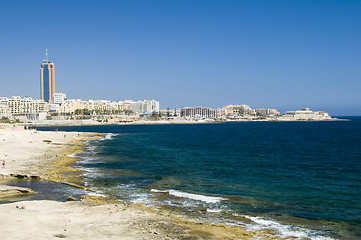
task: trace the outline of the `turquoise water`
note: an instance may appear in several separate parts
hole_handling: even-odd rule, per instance
[[[361,239],[361,117],[352,117],[348,121],[326,122],[248,122],[209,124],[175,125],[118,125],[71,127],[56,127],[60,130],[71,131],[83,131],[107,133],[106,138],[87,143],[87,151],[77,156],[81,159],[75,166],[86,170],[83,179],[87,185],[98,190],[107,196],[141,203],[152,206],[161,206],[188,217],[242,226],[254,230],[272,229],[276,236],[317,239]],[[38,128],[42,130],[52,130],[55,128]]]

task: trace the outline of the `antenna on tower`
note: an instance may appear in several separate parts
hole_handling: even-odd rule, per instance
[[[46,54],[45,52],[46,58],[47,63],[48,61],[48,52],[46,48]]]

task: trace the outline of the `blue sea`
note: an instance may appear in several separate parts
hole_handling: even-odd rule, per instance
[[[156,125],[116,125],[37,128],[41,130],[55,130],[105,133],[103,138],[86,143],[85,151],[75,156],[79,159],[74,166],[84,170],[81,176],[83,182],[89,187],[110,198],[141,203],[145,205],[164,209],[195,221],[208,221],[233,225],[238,225],[250,230],[266,231],[274,235],[286,238],[305,239],[361,239],[361,117],[350,117],[345,121],[305,122],[242,122],[202,124]]]

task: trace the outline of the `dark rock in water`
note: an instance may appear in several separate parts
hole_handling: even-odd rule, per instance
[[[70,195],[67,199],[67,201],[76,201],[77,199],[75,197],[71,196]]]
[[[39,180],[40,178],[40,176],[32,175],[16,174],[12,173],[11,175],[10,173],[10,177],[13,177],[19,179],[24,179]]]

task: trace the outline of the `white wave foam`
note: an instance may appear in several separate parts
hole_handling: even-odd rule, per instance
[[[93,145],[87,145],[86,148],[88,151],[92,151],[95,150],[96,147]]]
[[[183,192],[176,190],[169,190],[169,194],[174,196],[186,198],[194,200],[202,201],[208,203],[215,203],[219,202],[223,200],[227,200],[227,199],[219,197],[214,197],[202,195],[196,194],[194,194]]]
[[[219,213],[223,210],[219,209],[207,209],[207,212],[212,213]]]
[[[131,201],[135,203],[144,203],[144,204],[148,203],[149,197],[149,195],[144,193],[139,193],[137,194],[132,194],[131,197]]]
[[[100,141],[109,140],[114,137],[118,135],[119,134],[112,133],[109,133],[105,134],[106,135],[102,138],[98,140]]]
[[[77,157],[76,154],[70,154],[66,156],[73,158]]]
[[[91,192],[89,193],[88,194],[88,195],[93,196],[108,197],[104,194],[95,192]]]
[[[80,163],[81,162],[93,162],[97,160],[95,157],[91,156],[82,156],[80,157],[81,159]]]
[[[305,239],[305,238],[315,240],[332,240],[334,239],[329,237],[323,236],[321,236],[319,232],[312,230],[305,229],[298,227],[288,225],[284,225],[272,220],[267,220],[260,217],[256,217],[248,216],[244,215],[246,216],[241,216],[251,220],[257,224],[249,224],[246,226],[248,230],[258,231],[266,229],[270,229],[274,230],[278,232],[280,237],[286,238]]]
[[[168,191],[164,191],[155,189],[151,189],[151,192],[160,193],[168,193]]]
[[[208,203],[217,203],[223,200],[229,200],[225,198],[208,196],[197,194],[188,193],[176,190],[167,190],[163,191],[155,189],[151,189],[151,192],[166,193],[167,193],[170,195],[171,195],[182,198],[187,198],[192,200],[201,201]]]

